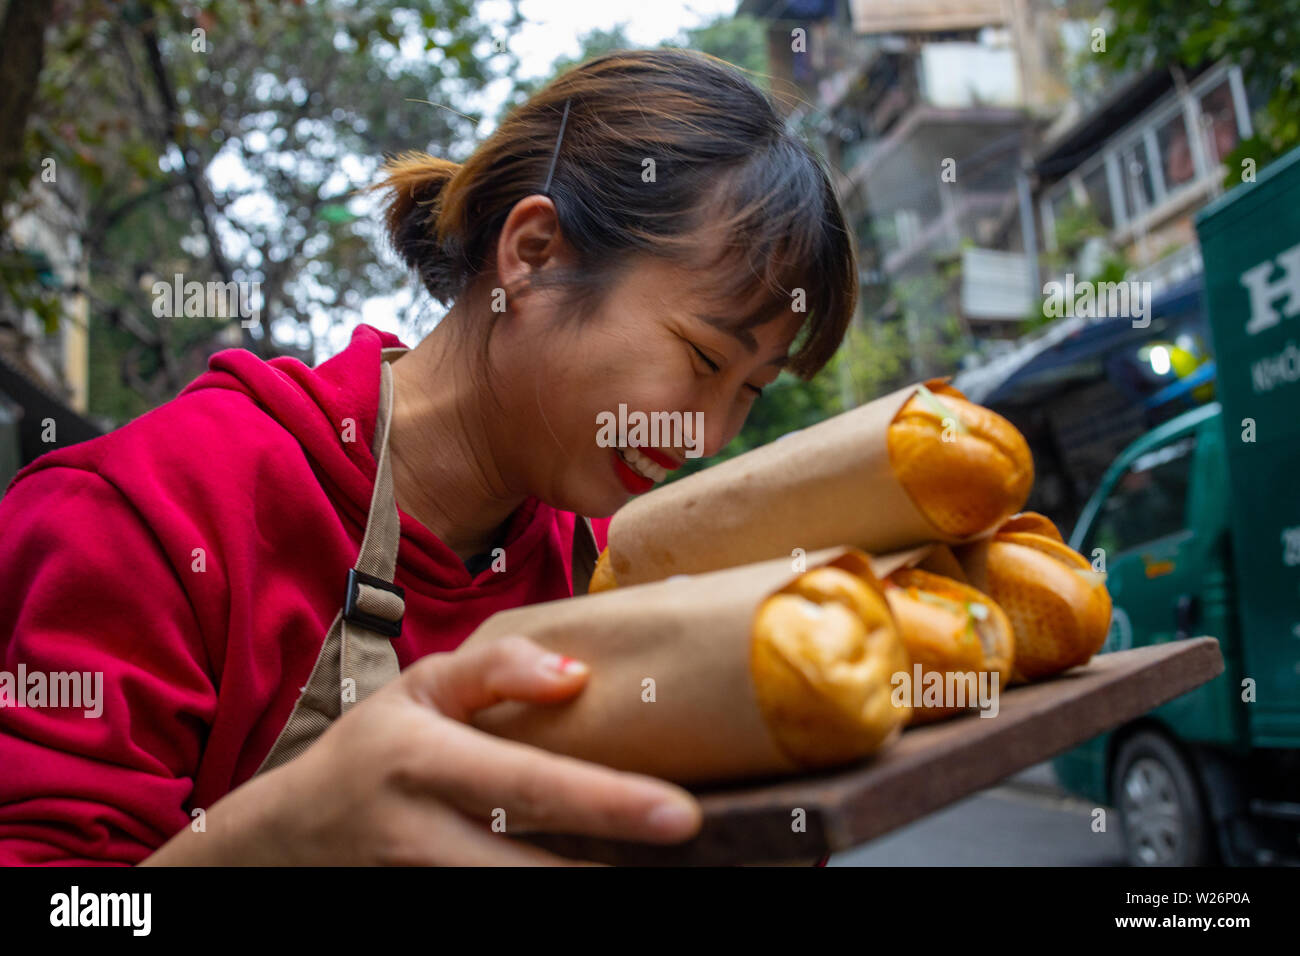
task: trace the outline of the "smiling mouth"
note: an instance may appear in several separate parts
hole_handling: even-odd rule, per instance
[[[662,482],[668,473],[669,469],[653,461],[646,455],[631,446],[614,448],[623,462],[633,471],[640,476],[656,483]]]

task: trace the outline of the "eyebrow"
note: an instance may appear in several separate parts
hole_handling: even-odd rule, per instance
[[[774,357],[764,364],[774,366],[779,369],[783,369],[790,363],[791,359],[790,355],[783,354]]]
[[[737,329],[728,324],[726,319],[718,316],[696,315],[698,319],[728,334],[739,341],[744,348],[751,354],[757,351],[758,346],[757,341],[752,332],[745,328]],[[791,357],[786,354],[780,354],[770,359],[764,364],[782,368],[786,367],[791,361]]]

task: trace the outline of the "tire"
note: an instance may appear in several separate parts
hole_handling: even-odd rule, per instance
[[[1213,863],[1216,855],[1212,828],[1194,769],[1176,746],[1163,733],[1144,729],[1123,742],[1116,755],[1111,776],[1112,804],[1119,810],[1122,834],[1129,864],[1133,866],[1203,866]]]

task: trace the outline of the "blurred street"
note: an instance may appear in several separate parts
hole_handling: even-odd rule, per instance
[[[1049,764],[1038,764],[1005,782],[868,844],[832,856],[829,866],[1122,866],[1125,862],[1117,815],[1108,811],[1108,832],[1094,833],[1091,828],[1092,804],[1067,795],[1056,783]]]

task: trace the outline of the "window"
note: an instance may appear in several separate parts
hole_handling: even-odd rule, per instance
[[[1156,128],[1156,135],[1166,190],[1171,192],[1179,186],[1189,183],[1195,178],[1196,172],[1191,143],[1188,134],[1185,116],[1180,110]]]
[[[1124,181],[1130,218],[1138,218],[1155,205],[1155,190],[1153,178],[1146,151],[1144,142],[1140,141],[1122,150],[1120,158],[1121,175]]]
[[[1225,156],[1237,147],[1239,140],[1239,128],[1230,81],[1226,78],[1199,98],[1203,142],[1209,163],[1213,166],[1220,164]]]
[[[1091,547],[1102,548],[1111,557],[1152,541],[1180,532],[1186,527],[1186,507],[1195,439],[1188,436],[1139,457],[1121,478],[1103,504],[1094,527]]]
[[[1052,218],[1058,223],[1070,215],[1071,185],[1078,202],[1086,200],[1105,229],[1127,226],[1203,179],[1218,179],[1223,158],[1251,131],[1246,92],[1237,66],[1209,71],[1184,95],[1170,93],[1105,143],[1100,155],[1084,163],[1070,178],[1053,186],[1039,202],[1048,242],[1055,240]]]
[[[1087,197],[1099,221],[1108,229],[1114,228],[1115,222],[1114,209],[1111,201],[1106,164],[1101,162],[1093,170],[1082,177],[1082,184]]]

